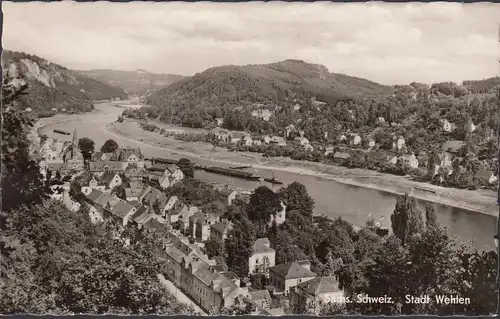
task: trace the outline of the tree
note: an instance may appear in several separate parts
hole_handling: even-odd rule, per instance
[[[13,76],[7,72],[3,78],[2,95],[2,152],[1,157],[2,191],[2,210],[7,212],[16,208],[22,205],[34,205],[41,204],[44,200],[48,199],[51,192],[50,185],[42,176],[39,165],[29,157],[29,141],[27,137],[28,132],[34,126],[34,119],[29,116],[24,112],[20,111],[18,107],[21,99],[26,96],[28,89],[28,85],[23,78]]]
[[[298,182],[293,182],[285,188],[281,188],[279,191],[280,198],[282,199],[287,208],[287,211],[297,210],[306,216],[311,217],[313,213],[314,205],[314,201],[309,195],[305,186]]]
[[[106,153],[114,153],[119,147],[118,143],[112,139],[109,139],[105,141],[105,142],[101,147],[100,151]]]
[[[112,194],[116,194],[117,197],[122,199],[125,200],[126,200],[126,194],[125,189],[122,185],[118,185],[114,187],[111,192]]]
[[[233,221],[233,229],[228,233],[228,237],[225,241],[225,245],[227,253],[227,258],[226,263],[228,267],[240,277],[246,277],[249,271],[248,260],[252,252],[252,247],[255,241],[255,233],[252,224],[246,218],[242,218]]]
[[[178,162],[178,166],[183,173],[186,178],[194,178],[194,167],[189,159],[185,158],[181,158]]]
[[[236,301],[234,305],[221,309],[219,315],[239,316],[240,315],[248,315],[255,311],[257,307],[256,308],[256,304],[246,297],[245,297],[240,301]]]
[[[89,139],[90,138],[82,137],[84,138],[80,138],[78,142],[78,146],[83,156],[84,160],[88,161],[89,160],[90,160],[93,153],[95,144],[93,140]]]
[[[421,231],[423,227],[422,213],[416,206],[415,199],[406,194],[398,197],[395,209],[391,217],[391,223],[394,234],[400,239],[403,245],[404,245],[411,236]]]
[[[261,186],[256,188],[254,192],[250,197],[250,200],[247,206],[247,212],[249,220],[259,222],[257,223],[265,224],[271,220],[271,216],[276,214],[281,208],[280,200],[279,195],[267,187],[265,186]]]

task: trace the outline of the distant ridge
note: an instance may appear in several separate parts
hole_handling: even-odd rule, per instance
[[[76,72],[102,82],[119,87],[123,89],[130,94],[137,95],[143,95],[147,93],[167,86],[175,82],[187,78],[183,76],[172,74],[156,74],[142,69],[138,69],[133,71],[125,71],[106,69],[96,69],[92,70],[81,70]]]

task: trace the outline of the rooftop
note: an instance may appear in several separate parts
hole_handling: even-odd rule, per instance
[[[294,279],[310,277],[316,277],[317,275],[313,272],[302,266],[297,262],[292,262],[290,263],[277,265],[269,268],[269,270],[273,272],[286,279]]]

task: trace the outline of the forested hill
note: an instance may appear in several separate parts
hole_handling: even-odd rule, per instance
[[[92,111],[93,107],[92,101],[109,99],[114,98],[126,98],[127,95],[123,89],[106,84],[82,75],[78,73],[34,55],[27,54],[27,53],[3,50],[2,55],[2,69],[12,76],[22,76],[29,84],[29,92],[27,96],[23,98],[22,104],[27,105],[36,113],[40,116],[51,116],[57,112],[52,110],[55,108],[58,112],[75,113]]]
[[[276,103],[297,100],[307,100],[314,97],[321,101],[330,102],[347,97],[374,95],[391,92],[391,88],[370,81],[341,74],[330,73],[326,67],[297,60],[286,60],[281,62],[268,64],[237,66],[232,65],[210,68],[187,79],[174,83],[167,87],[151,94],[147,99],[149,104],[160,107],[170,107],[174,109],[187,106],[194,108],[208,106],[212,107],[239,106],[249,103]]]
[[[130,94],[142,95],[154,90],[160,89],[173,83],[187,78],[181,75],[171,74],[161,74],[151,73],[143,70],[129,71],[123,71],[104,69],[98,69],[96,70],[86,70],[78,71],[79,73],[105,83],[122,88],[123,89]]]

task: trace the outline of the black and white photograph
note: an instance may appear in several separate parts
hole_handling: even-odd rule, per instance
[[[258,2],[18,2],[2,1],[2,73],[0,255],[0,314],[71,315],[75,314],[233,316],[338,315],[492,315],[498,312],[498,254],[500,103],[500,4],[483,2],[465,4],[441,2],[419,3]]]

